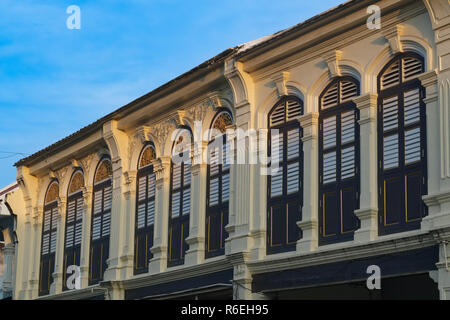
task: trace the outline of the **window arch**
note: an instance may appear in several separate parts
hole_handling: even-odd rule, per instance
[[[359,116],[359,111],[352,99],[360,95],[360,85],[356,79],[349,77],[337,77],[325,89],[320,97],[319,127],[319,244],[321,245],[353,239],[354,232],[359,226],[359,221],[353,212],[359,208],[360,179],[359,174],[359,127],[357,123]]]
[[[148,272],[148,264],[149,260],[152,256],[150,249],[153,245],[155,208],[155,188],[156,178],[152,162],[156,157],[155,149],[153,144],[148,144],[143,148],[139,160],[137,178],[137,192],[136,207],[135,230],[135,251],[134,274],[139,274]]]
[[[73,173],[68,190],[68,201],[66,210],[65,227],[64,250],[63,285],[63,290],[67,290],[66,280],[67,276],[67,266],[74,265],[80,266],[81,252],[82,230],[84,211],[84,202],[82,189],[84,186],[84,176],[82,170],[77,170]]]
[[[426,164],[426,113],[424,101],[425,91],[417,77],[420,74],[424,72],[424,60],[419,54],[409,52],[396,55],[384,68],[378,76],[378,144],[379,165],[378,169],[379,179],[379,231],[380,235],[420,228],[421,218],[426,215],[427,211],[421,196],[427,193]]]
[[[178,132],[172,150],[171,174],[170,189],[169,231],[168,266],[180,265],[184,263],[184,256],[188,247],[186,240],[189,234],[189,216],[190,212],[191,184],[191,153],[193,140],[191,130],[186,127],[178,128]]]
[[[99,162],[94,179],[93,196],[93,204],[92,209],[90,250],[89,281],[89,285],[97,283],[103,279],[103,274],[107,267],[107,263],[106,262],[109,256],[110,231],[112,198],[112,186],[111,182],[112,174],[112,165],[109,157],[105,157]]]
[[[278,152],[279,168],[268,177],[268,202],[267,225],[267,253],[270,254],[286,251],[295,250],[296,242],[301,236],[301,231],[297,225],[297,221],[301,221],[301,213],[303,202],[303,151],[301,138],[303,133],[298,121],[297,117],[303,114],[303,102],[294,96],[286,96],[279,101],[273,108],[269,114],[269,125],[270,130],[269,147],[269,157],[276,158],[276,152]],[[273,130],[278,130],[279,136],[272,135]],[[278,150],[275,150],[276,146],[275,141],[278,145]],[[270,167],[274,167],[273,162]],[[278,142],[274,140],[278,138]]]
[[[52,282],[52,275],[54,271],[56,246],[57,228],[57,223],[58,205],[57,201],[59,194],[59,185],[56,180],[51,182],[47,190],[44,202],[44,209],[42,227],[41,250],[39,285],[39,295],[41,296],[49,294],[50,285]]]
[[[233,124],[233,119],[231,114],[227,111],[222,110],[217,113],[211,125],[212,132],[208,146],[207,186],[206,227],[205,225],[206,235],[206,244],[205,257],[208,258],[224,254],[224,248],[225,240],[228,235],[224,228],[228,223],[229,209],[230,163],[230,148],[226,138],[226,127]]]

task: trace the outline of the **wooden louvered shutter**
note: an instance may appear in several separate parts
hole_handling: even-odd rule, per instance
[[[421,219],[426,213],[426,208],[421,198],[426,192],[426,156],[425,107],[423,101],[424,91],[416,77],[423,72],[423,60],[415,54],[404,54],[396,57],[381,74],[380,79],[378,126],[379,138],[379,208],[380,212],[379,227],[380,234],[386,234],[419,228]]]
[[[224,254],[225,239],[229,236],[224,227],[228,224],[229,211],[228,207],[229,199],[230,175],[230,153],[229,146],[225,135],[221,135],[213,140],[208,146],[209,162],[207,173],[208,178],[207,185],[208,190],[207,201],[206,224],[206,252],[205,257],[209,258]]]
[[[323,96],[321,104],[322,109],[325,109],[333,107],[338,105],[339,101],[339,90],[338,83],[336,83],[328,89],[327,93]]]
[[[64,252],[63,285],[63,290],[67,290],[66,282],[67,278],[67,268],[72,265],[80,266],[81,247],[82,237],[82,226],[84,202],[82,192],[70,196],[67,205],[65,239]]]
[[[297,221],[301,221],[301,211],[302,203],[303,155],[301,139],[302,135],[302,131],[297,120],[297,118],[303,114],[303,106],[300,100],[292,97],[286,97],[277,104],[270,114],[269,120],[269,124],[272,129],[278,130],[278,136],[270,136],[269,147],[270,156],[273,163],[271,166],[273,170],[268,180],[268,205],[267,222],[268,226],[267,243],[267,253],[269,254],[293,250],[295,249],[295,245],[301,234],[300,230],[297,225]],[[278,169],[275,169],[275,162],[278,162]]]
[[[191,171],[191,161],[189,158],[187,161],[179,163],[172,163],[171,170],[171,183],[170,204],[169,229],[168,266],[172,266],[179,265],[184,263],[184,258],[185,252],[189,249],[185,239],[189,236],[189,233],[190,195]],[[181,155],[179,159],[183,158]]]
[[[383,90],[384,89],[394,86],[399,85],[400,81],[400,65],[399,61],[397,61],[391,65],[386,71],[382,77],[381,82]]]
[[[107,261],[109,254],[109,245],[111,218],[112,192],[111,179],[109,179],[94,186],[93,205],[93,211],[91,229],[91,239],[90,262],[90,272],[89,283],[93,284],[97,283],[103,279],[103,274],[107,267]]]
[[[53,280],[52,275],[54,271],[57,234],[57,220],[58,210],[56,200],[51,204],[47,204],[44,208],[41,247],[41,259],[39,281],[39,294],[40,296],[49,294],[50,286]]]
[[[352,239],[354,230],[358,227],[358,221],[353,212],[359,207],[359,128],[357,124],[359,114],[352,100],[359,95],[359,83],[353,79],[344,77],[336,79],[325,91],[321,99],[321,107],[319,119],[319,163],[320,167],[319,204],[320,211],[319,220],[320,224],[319,231],[319,244],[323,245]]]
[[[148,272],[148,263],[152,256],[150,250],[153,245],[155,206],[156,177],[153,171],[153,166],[152,165],[139,169],[137,181],[138,185],[136,217],[135,242],[135,253],[134,274],[139,274]]]

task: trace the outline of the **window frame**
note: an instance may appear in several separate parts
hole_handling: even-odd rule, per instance
[[[156,152],[153,143],[147,143],[143,148],[140,155],[138,163],[138,170],[136,178],[136,204],[135,217],[134,258],[133,271],[134,275],[142,274],[148,272],[148,267],[149,261],[153,256],[150,250],[153,245],[154,237],[154,223],[151,225],[147,225],[148,217],[148,203],[152,201],[156,202],[156,178],[155,181],[155,195],[149,199],[148,195],[150,186],[149,185],[149,178],[151,175],[155,175],[153,163],[140,167],[140,162],[143,155],[147,148],[153,148],[154,152]],[[144,266],[139,266],[139,239],[145,236],[145,241],[146,247],[145,251]],[[138,210],[140,205],[145,204],[145,226],[141,228],[138,228]],[[143,200],[139,200],[139,180],[144,177],[146,178],[145,196]],[[156,214],[156,207],[155,212]]]
[[[112,214],[112,200],[113,196],[112,183],[112,177],[99,182],[95,183],[96,176],[101,165],[104,161],[109,161],[112,166],[111,157],[105,156],[98,162],[94,177],[94,182],[92,197],[92,204],[90,230],[89,263],[89,285],[93,285],[98,283],[103,280],[105,271],[108,267],[107,262],[109,258],[109,253],[111,230],[109,229],[108,235],[104,236],[103,234],[104,218],[106,214],[110,214],[110,223],[109,227],[111,229]],[[97,245],[100,247],[100,260],[98,277],[93,278],[94,249]],[[101,236],[97,239],[93,239],[94,217],[97,217],[101,215],[100,230]],[[102,196],[101,211],[97,214],[95,214],[95,192],[102,191]],[[111,188],[111,208],[104,210],[105,202],[105,191],[107,188]]]
[[[303,143],[302,139],[303,135],[303,129],[298,120],[288,120],[288,102],[294,100],[300,104],[301,111],[300,115],[304,115],[304,103],[299,97],[291,95],[281,97],[272,108],[268,115],[268,126],[269,130],[268,137],[268,154],[270,158],[272,154],[272,143],[271,129],[277,129],[283,133],[283,159],[278,163],[282,162],[283,170],[282,195],[271,198],[271,187],[272,175],[267,175],[267,214],[266,219],[267,223],[266,246],[266,252],[268,255],[286,252],[295,250],[297,241],[302,238],[302,230],[297,226],[297,222],[302,220],[302,216],[304,183],[304,160]],[[273,244],[273,234],[274,230],[273,223],[273,207],[278,206],[286,217],[286,232],[281,234],[281,238],[286,239],[280,244]],[[299,165],[299,190],[290,194],[287,193],[288,178],[287,180],[287,169],[289,165],[297,162]],[[293,129],[299,129],[299,155],[294,159],[287,159],[288,145],[287,140],[288,136],[287,133]],[[271,116],[281,104],[285,104],[284,119],[283,123],[271,125]],[[297,211],[295,214],[295,224],[290,225],[289,220],[289,204],[293,204],[297,206]],[[295,241],[289,242],[289,231],[294,230],[294,235]],[[299,203],[295,204],[296,200]]]
[[[340,76],[332,79],[319,96],[319,124],[318,141],[319,189],[319,213],[318,211],[319,223],[318,234],[319,246],[353,240],[355,231],[360,227],[360,222],[354,213],[360,206],[360,190],[361,186],[360,175],[360,141],[359,110],[354,102],[354,98],[360,96],[360,82],[356,79],[350,76]],[[337,208],[340,213],[337,218],[337,232],[330,235],[325,235],[326,230],[325,225],[326,221],[325,214],[325,195],[335,191]],[[343,191],[351,189],[352,188],[354,205],[353,216],[355,226],[353,230],[348,231],[344,231],[343,202]],[[355,116],[354,125],[354,140],[346,143],[342,143],[342,113],[353,111]],[[324,119],[336,116],[336,143],[334,147],[324,149],[324,129],[323,125]],[[355,171],[353,177],[342,179],[342,150],[352,146],[354,147],[354,165]],[[336,180],[331,183],[324,183],[324,154],[334,151],[336,158]],[[341,82],[348,81],[352,82],[356,85],[357,89],[356,95],[352,98],[341,102]],[[328,92],[328,90],[336,84],[338,88],[337,101],[337,105],[327,108],[322,108],[322,99]]]
[[[422,73],[425,72],[425,58],[418,54],[413,52],[403,52],[395,55],[383,68],[377,76],[377,91],[378,95],[377,110],[377,141],[378,159],[377,163],[378,185],[378,233],[380,236],[419,229],[423,218],[428,215],[428,208],[421,199],[421,217],[409,222],[407,220],[407,196],[406,175],[419,172],[421,175],[422,182],[420,186],[422,196],[428,194],[427,146],[426,105],[424,101],[426,96],[426,92],[417,75],[412,79],[404,81],[403,76],[404,67],[402,62],[404,58],[410,57],[419,60],[422,64]],[[400,180],[402,205],[399,215],[400,223],[387,224],[386,209],[386,194],[385,181],[389,180],[398,179],[398,175],[403,176]],[[420,128],[421,159],[411,164],[405,164],[405,132],[409,129],[416,128]],[[418,88],[419,93],[420,113],[420,119],[418,123],[414,123],[409,125],[405,125],[404,120],[405,109],[404,108],[404,93]],[[398,134],[398,166],[393,168],[384,169],[384,137]],[[392,129],[384,132],[383,121],[383,100],[397,95],[397,129]],[[399,62],[399,84],[382,89],[382,78],[386,71],[397,62]]]
[[[223,165],[226,157],[223,153],[225,148],[230,152],[229,159],[231,159],[231,147],[227,142],[227,137],[225,132],[220,135],[209,140],[207,149],[208,159],[210,158],[210,146],[215,144],[217,139],[222,139],[222,150],[220,154],[222,157],[222,163],[218,163],[218,173],[211,176],[211,166],[208,160],[206,179],[206,208],[205,231],[206,236],[205,239],[205,259],[211,258],[225,254],[225,239],[229,236],[224,227],[229,223],[229,213],[230,195],[228,195],[228,200],[223,201],[223,177],[228,174],[229,184],[229,192],[230,190],[230,180],[231,176],[230,163],[225,170]],[[211,218],[215,218],[216,215],[220,215],[220,230],[216,230],[220,235],[218,248],[211,250]],[[217,178],[218,180],[218,203],[210,207],[210,192],[211,180]],[[232,120],[233,118],[232,113],[227,110],[219,110],[214,117],[210,129],[212,129],[218,117],[223,113],[227,113]]]
[[[58,232],[57,220],[53,222],[54,215],[54,211],[56,208],[56,215],[59,215],[58,208],[58,202],[57,198],[48,203],[45,203],[49,191],[53,184],[57,183],[58,187],[58,195],[59,193],[59,184],[57,180],[53,180],[49,183],[44,199],[44,203],[42,219],[41,237],[40,260],[39,281],[39,285],[38,296],[44,296],[50,294],[50,287],[53,281],[53,275],[55,268],[55,261],[57,246],[57,242],[56,245],[55,252],[51,252],[52,234],[54,231],[56,236],[55,243],[57,240],[57,230]],[[43,245],[44,237],[47,233],[49,236],[48,249],[48,253],[43,254]],[[49,231],[44,231],[46,215],[46,212],[49,212],[50,216],[49,227]],[[42,274],[44,270],[45,263],[49,264],[48,265],[48,271],[49,273],[45,279],[44,279]],[[43,289],[43,281],[47,279],[47,286]]]
[[[67,264],[67,256],[68,252],[72,254],[74,259],[73,263],[76,265],[81,266],[81,248],[82,242],[75,246],[76,230],[77,218],[80,213],[78,211],[78,202],[80,201],[84,204],[83,191],[80,189],[68,195],[67,201],[65,223],[64,241],[63,266],[63,291],[69,290],[66,283],[68,262]],[[73,236],[73,245],[69,248],[66,247],[67,243],[67,232],[69,224],[68,221],[69,203],[73,201],[75,202],[74,215],[74,220],[70,225],[74,227]],[[71,180],[69,184],[68,191],[69,192],[73,177],[77,174],[81,174],[83,177],[83,182],[85,182],[84,178],[84,174],[82,170],[78,169],[73,172]],[[84,215],[84,208],[83,208],[81,220],[81,224],[83,225]],[[80,232],[82,233],[82,228]],[[83,237],[83,234],[80,235]]]
[[[188,187],[184,185],[184,176],[186,163],[182,162],[180,165],[180,187],[174,190],[173,187],[173,177],[174,163],[171,158],[170,173],[169,212],[168,235],[168,248],[167,266],[172,267],[184,264],[185,253],[189,249],[189,245],[187,244],[186,239],[189,235],[190,209],[188,214],[183,214],[183,208],[184,192],[188,189],[191,194],[192,191],[192,175],[190,178],[190,182]],[[174,245],[175,249],[180,249],[180,257],[172,259],[172,242],[174,229],[178,231],[177,227],[179,228],[180,236],[180,248]],[[172,215],[172,206],[173,194],[180,191],[180,202],[179,215],[173,219]],[[191,145],[191,151],[194,140],[192,130],[186,126],[179,126],[177,130],[186,130],[190,133]],[[172,155],[178,139],[181,133],[174,142],[172,146]],[[189,155],[190,160],[189,167],[192,167],[192,162],[191,155]],[[191,207],[192,198],[190,193],[190,203],[189,206]],[[177,153],[178,155],[183,154],[188,151]],[[191,170],[189,168],[190,173],[191,175]]]

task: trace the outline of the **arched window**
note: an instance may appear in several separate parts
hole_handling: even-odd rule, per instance
[[[171,178],[170,191],[169,235],[168,262],[168,266],[180,265],[184,263],[184,256],[188,246],[185,240],[189,234],[189,222],[190,206],[191,190],[190,186],[191,182],[191,165],[190,152],[192,148],[192,144],[193,140],[191,131],[186,128],[180,128],[172,150]]]
[[[66,212],[65,231],[64,259],[63,278],[63,290],[67,290],[66,279],[67,281],[67,268],[72,265],[80,266],[82,233],[84,202],[82,189],[84,186],[84,176],[82,170],[76,170],[72,176],[68,191],[68,200]]]
[[[224,254],[224,248],[225,240],[228,235],[224,228],[228,223],[229,207],[230,165],[230,148],[227,142],[225,133],[226,131],[226,126],[233,124],[232,115],[227,111],[219,111],[214,120],[211,128],[212,134],[208,147],[208,154],[209,158],[207,170],[207,197],[206,220],[206,247],[205,256],[208,258]]]
[[[398,55],[385,66],[378,78],[379,93],[378,98],[378,145],[379,165],[378,169],[379,177],[379,231],[380,235],[420,228],[421,218],[426,215],[426,209],[421,196],[427,193],[426,164],[426,115],[424,101],[425,91],[417,77],[424,71],[424,62],[422,57],[413,53],[405,53]]]
[[[46,193],[44,204],[44,208],[42,228],[41,253],[40,273],[39,280],[39,295],[41,296],[49,294],[50,285],[52,282],[52,275],[54,271],[56,246],[57,228],[57,220],[58,208],[57,199],[59,195],[59,186],[57,181],[53,181],[49,186]]]
[[[359,176],[359,127],[357,123],[359,116],[359,111],[352,99],[360,95],[359,81],[349,77],[339,77],[332,81],[320,96],[319,133],[319,244],[325,244],[353,239],[354,232],[359,226],[359,221],[353,212],[359,208],[360,181]]]
[[[300,230],[297,225],[297,221],[301,221],[301,213],[303,202],[303,169],[302,130],[296,118],[303,114],[303,102],[295,97],[287,96],[280,100],[274,107],[269,115],[269,126],[270,130],[269,149],[269,155],[272,161],[271,166],[272,170],[275,169],[274,159],[279,159],[278,170],[272,171],[268,178],[268,205],[267,228],[267,253],[270,254],[286,251],[295,250],[296,242],[301,237]],[[279,135],[275,135],[276,131],[277,129]]]
[[[112,173],[112,166],[109,158],[104,158],[98,165],[94,180],[93,197],[93,205],[91,227],[91,242],[89,274],[89,285],[97,283],[103,279],[103,274],[107,267],[107,263],[106,262],[109,256],[110,228],[111,218],[112,196],[112,187],[111,183]]]
[[[156,157],[156,153],[153,145],[149,143],[143,150],[139,161],[137,179],[137,200],[135,226],[135,251],[134,274],[139,274],[148,272],[148,264],[149,260],[152,256],[150,250],[153,245],[155,208],[155,187],[156,179],[153,167],[152,162]]]

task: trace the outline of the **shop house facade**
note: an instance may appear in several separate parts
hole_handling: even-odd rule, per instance
[[[450,238],[450,6],[447,0],[386,0],[378,1],[352,0],[284,31],[222,52],[216,57],[60,141],[16,163],[25,209],[18,216],[18,243],[15,299],[89,299],[203,298],[244,299],[325,298],[450,298],[450,250],[446,243]],[[236,164],[216,159],[231,157],[258,158],[260,150],[251,147],[251,139],[233,134],[233,129],[264,131],[279,130],[279,171],[269,176],[261,174],[262,163]],[[382,290],[371,292],[365,287],[368,266],[379,266],[382,277]],[[367,28],[368,6],[377,5],[381,10],[381,29]],[[80,266],[80,288],[68,287],[69,266]],[[234,141],[220,148],[211,148],[217,141]],[[209,163],[201,161],[206,155],[217,160]],[[266,152],[274,152],[271,139]],[[210,128],[221,134],[207,134]]]

